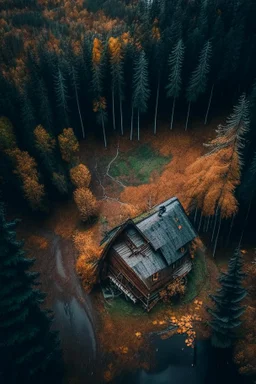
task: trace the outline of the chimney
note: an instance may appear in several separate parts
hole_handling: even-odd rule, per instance
[[[160,206],[159,209],[158,216],[161,217],[162,217],[162,216],[166,211],[166,207],[164,206]]]

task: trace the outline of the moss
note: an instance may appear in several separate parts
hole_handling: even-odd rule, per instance
[[[202,288],[206,278],[207,273],[207,269],[206,265],[205,256],[203,252],[199,251],[198,253],[197,251],[195,258],[193,262],[193,266],[192,270],[189,274],[187,283],[186,292],[182,300],[182,304],[186,304],[193,300],[199,293]]]
[[[127,153],[120,153],[119,157],[113,164],[111,168],[110,173],[113,177],[118,178],[128,185],[138,185],[148,183],[153,172],[155,171],[160,174],[163,170],[164,166],[170,162],[171,156],[165,156],[161,155],[157,152],[149,145],[146,144],[131,150]]]

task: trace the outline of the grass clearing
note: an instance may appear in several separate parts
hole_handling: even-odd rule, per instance
[[[144,144],[127,152],[120,152],[119,156],[113,164],[110,171],[111,176],[129,185],[138,185],[148,183],[153,172],[161,173],[165,165],[169,163],[171,159],[171,156],[164,156],[147,144]]]
[[[188,278],[186,290],[186,292],[182,300],[181,304],[186,304],[192,301],[199,293],[205,281],[207,273],[207,269],[206,264],[205,255],[204,253],[199,251],[196,255],[193,263],[193,267],[191,272],[189,273]]]

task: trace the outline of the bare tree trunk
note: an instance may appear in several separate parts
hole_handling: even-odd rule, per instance
[[[138,114],[137,119],[138,117],[137,128],[137,136],[139,142],[140,140],[140,113],[138,108]]]
[[[103,116],[101,118],[102,122],[102,126],[104,141],[104,145],[106,149],[107,147],[106,134],[105,130],[105,126]]]
[[[114,98],[115,100],[114,93],[114,87],[112,87],[112,111],[113,125],[113,129],[116,130],[116,126],[115,111],[115,103]]]
[[[154,126],[154,135],[156,135],[157,127],[157,119],[158,113],[159,97],[160,81],[160,79],[158,79],[158,84],[157,89],[156,100],[155,111]]]
[[[211,219],[211,218],[209,215],[207,222],[206,231],[207,233],[210,225]]]
[[[123,116],[122,105],[122,101],[121,96],[119,101],[120,109],[120,121],[121,131],[121,135],[125,134],[124,133],[123,128]]]
[[[213,92],[214,88],[214,84],[213,83],[211,90],[209,101],[207,110],[204,123],[206,125],[208,121],[208,117],[211,104],[212,100]]]
[[[174,116],[175,104],[176,98],[174,98],[173,101],[172,111],[171,122],[170,128],[172,131],[173,125]]]
[[[202,218],[203,216],[202,212],[201,212],[199,224],[198,229],[198,231],[200,231],[202,222]]]
[[[227,236],[226,246],[228,246],[229,241],[233,226],[235,217],[235,215],[232,216],[231,224],[229,229],[228,238]]]
[[[219,210],[219,207],[218,207],[215,214],[214,225],[211,239],[211,243],[213,241],[216,227],[218,214]]]
[[[189,102],[187,116],[186,122],[185,131],[187,131],[189,118],[190,114],[191,104],[191,102]]]
[[[81,124],[82,134],[83,140],[85,137],[85,132],[83,123],[81,114],[79,101],[77,89],[76,85],[75,84],[75,89],[76,101],[79,114],[80,122]]]
[[[131,121],[131,125],[130,136],[130,140],[133,140],[133,122],[134,110],[132,106]]]
[[[213,252],[213,257],[215,257],[216,250],[219,237],[220,230],[222,219],[221,221],[221,216],[219,219],[219,224],[217,234],[215,240]]]
[[[240,238],[238,246],[239,246],[240,249],[241,244],[244,234],[246,226],[246,225],[249,215],[251,207],[253,196],[252,196],[249,203],[247,212],[243,228]]]
[[[198,209],[197,206],[195,211],[194,218],[194,223],[196,223],[197,215]]]

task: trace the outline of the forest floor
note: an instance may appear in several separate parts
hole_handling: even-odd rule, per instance
[[[81,304],[86,316],[91,318],[84,301],[90,301],[94,329],[90,343],[94,343],[95,334],[103,358],[102,371],[105,381],[110,381],[122,371],[141,368],[149,369],[154,363],[154,351],[150,350],[149,334],[161,332],[162,337],[168,337],[173,333],[168,331],[173,321],[177,324],[177,332],[186,334],[193,339],[195,331],[198,338],[208,337],[209,331],[207,324],[208,315],[206,309],[210,303],[209,294],[217,288],[216,278],[222,268],[226,268],[227,260],[221,257],[221,249],[215,258],[223,260],[220,266],[212,257],[210,251],[197,254],[195,262],[194,281],[197,281],[197,285],[189,283],[186,295],[180,304],[159,304],[148,314],[121,299],[117,299],[115,303],[106,304],[99,289],[88,295],[82,294],[79,280],[74,277],[75,259],[78,253],[71,241],[79,237],[85,244],[89,236],[93,236],[93,241],[98,244],[106,231],[126,220],[175,195],[184,203],[184,199],[182,187],[185,182],[185,168],[205,152],[203,144],[214,137],[216,125],[220,123],[220,119],[216,119],[206,128],[202,123],[194,122],[189,132],[184,132],[184,127],[178,126],[171,132],[167,124],[161,124],[157,136],[153,135],[147,126],[142,132],[141,143],[135,140],[131,142],[127,136],[121,137],[115,135],[109,141],[108,148],[104,149],[98,142],[91,138],[80,144],[80,160],[89,167],[92,175],[92,189],[100,205],[99,219],[92,224],[82,225],[73,201],[56,203],[49,217],[44,219],[22,218],[25,225],[19,226],[19,235],[25,239],[25,244],[30,253],[36,257],[35,269],[41,271],[42,289],[48,293],[47,305],[56,309],[56,300],[66,301],[74,304],[74,298]],[[57,237],[60,244],[68,244],[68,251],[62,261],[56,255],[55,266],[51,268],[53,255],[52,251],[53,241]],[[67,362],[70,349],[68,343],[72,342],[72,336],[63,330],[61,336],[66,351],[64,355]],[[80,383],[71,372],[68,377],[73,377],[72,383]],[[61,320],[55,324],[57,328],[63,327]],[[56,281],[55,288],[53,288],[51,279]],[[55,268],[58,275],[49,272]],[[57,291],[61,292],[62,298],[58,297]],[[83,360],[83,352],[79,358]],[[75,321],[70,318],[70,324]]]

